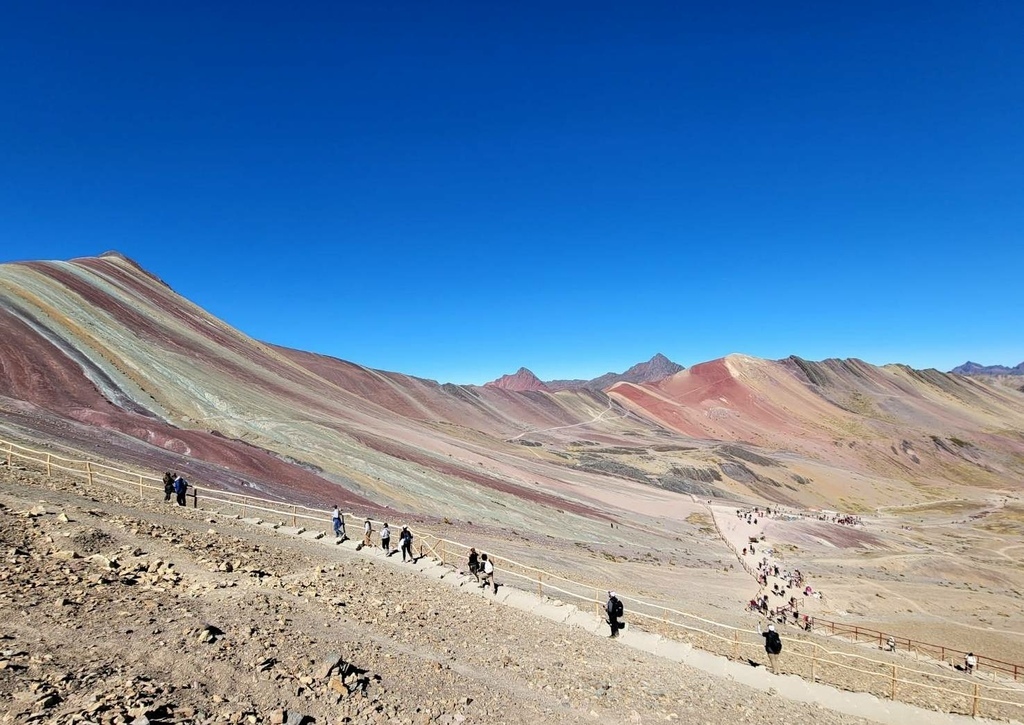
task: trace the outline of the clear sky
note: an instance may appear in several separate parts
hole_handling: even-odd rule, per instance
[[[118,249],[209,311],[256,338],[442,381],[481,383],[524,365],[545,379],[617,372],[660,351],[685,366],[737,351],[761,357],[849,357],[947,369],[966,360],[1014,365],[1024,359],[1024,6],[1023,2],[781,3],[588,2],[573,3],[343,2],[272,3],[8,2],[0,29],[0,260],[64,259]]]

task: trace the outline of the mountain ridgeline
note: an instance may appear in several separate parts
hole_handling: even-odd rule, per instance
[[[623,373],[610,372],[590,380],[579,379],[542,381],[529,369],[522,367],[514,374],[505,375],[484,385],[488,386],[515,391],[534,391],[555,392],[563,390],[575,390],[584,389],[598,391],[604,390],[619,382],[644,383],[655,382],[682,371],[684,367],[670,360],[659,352],[648,361],[635,364]]]
[[[653,510],[669,511],[682,494],[809,506],[857,508],[948,495],[960,485],[999,491],[1024,477],[1024,393],[980,378],[892,365],[877,367],[855,359],[812,362],[793,357],[775,362],[737,354],[684,369],[660,354],[619,374],[583,381],[541,381],[526,369],[483,386],[459,385],[377,370],[331,357],[258,342],[177,294],[168,285],[117,253],[73,260],[0,264],[0,437],[91,455],[150,472],[177,469],[196,481],[249,494],[323,506],[336,503],[364,513],[401,512],[426,519],[458,518],[584,540],[608,530],[608,521]]]

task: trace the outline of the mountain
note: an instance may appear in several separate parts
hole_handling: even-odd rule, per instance
[[[590,380],[561,380],[549,381],[545,383],[549,389],[553,391],[584,388],[595,390],[603,390],[619,382],[641,383],[658,381],[684,370],[683,366],[673,362],[661,353],[658,353],[648,361],[636,364],[623,373],[609,372],[597,378]]]
[[[502,376],[498,379],[485,384],[485,387],[490,387],[499,388],[505,390],[522,392],[525,391],[549,391],[548,386],[543,382],[531,371],[524,367],[520,367],[516,373]]]
[[[1008,375],[1024,375],[1024,361],[1014,367],[1009,367],[1001,365],[985,366],[969,361],[954,368],[951,373],[962,375],[978,375],[985,376]]]
[[[1024,476],[1024,394],[982,379],[893,365],[878,368],[858,360],[763,360],[737,354],[682,370],[660,355],[632,368],[604,390],[584,386],[553,393],[527,369],[483,387],[445,384],[256,341],[206,312],[119,253],[70,260],[0,264],[0,438],[44,444],[154,472],[179,470],[198,483],[319,506],[337,503],[362,512],[469,521],[577,540],[595,540],[608,535],[610,520],[669,515],[690,495],[824,507],[866,507],[944,497],[957,485],[997,490]]]
[[[683,366],[673,362],[659,352],[648,361],[636,364],[622,374],[608,373],[589,382],[587,386],[594,389],[605,389],[619,382],[639,383],[655,382],[671,376],[683,370]]]

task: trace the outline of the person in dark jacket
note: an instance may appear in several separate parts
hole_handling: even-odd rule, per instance
[[[402,557],[403,562],[407,561],[407,556],[410,563],[414,562],[414,558],[412,548],[413,536],[408,527],[403,527],[400,533],[399,540]]]
[[[775,674],[779,674],[778,657],[782,650],[782,642],[780,637],[776,631],[774,624],[769,624],[766,631],[761,632],[760,623],[758,623],[757,628],[758,633],[765,639],[765,649],[768,657],[771,670]]]
[[[623,616],[624,610],[623,604],[615,592],[609,590],[606,605],[607,620],[611,631],[610,637],[617,637],[619,629],[624,625],[618,620]]]
[[[478,584],[480,580],[479,574],[480,570],[479,556],[475,548],[471,548],[468,557],[468,565],[470,573],[474,576]]]
[[[171,496],[174,492],[174,482],[176,475],[170,472],[165,472],[163,479],[165,498],[165,502],[169,502]]]
[[[176,498],[178,506],[186,506],[186,494],[188,485],[184,478],[179,474],[174,481],[173,487],[176,494]]]

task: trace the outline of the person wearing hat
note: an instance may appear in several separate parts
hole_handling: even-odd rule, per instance
[[[609,590],[606,605],[607,620],[611,631],[610,637],[615,638],[623,625],[620,623],[619,618],[623,616],[624,610],[622,602],[614,591]]]
[[[775,674],[779,674],[778,661],[778,656],[782,650],[782,643],[781,639],[776,631],[774,624],[769,624],[766,631],[761,632],[760,621],[757,626],[757,631],[765,640],[765,649],[768,657],[771,670]]]

